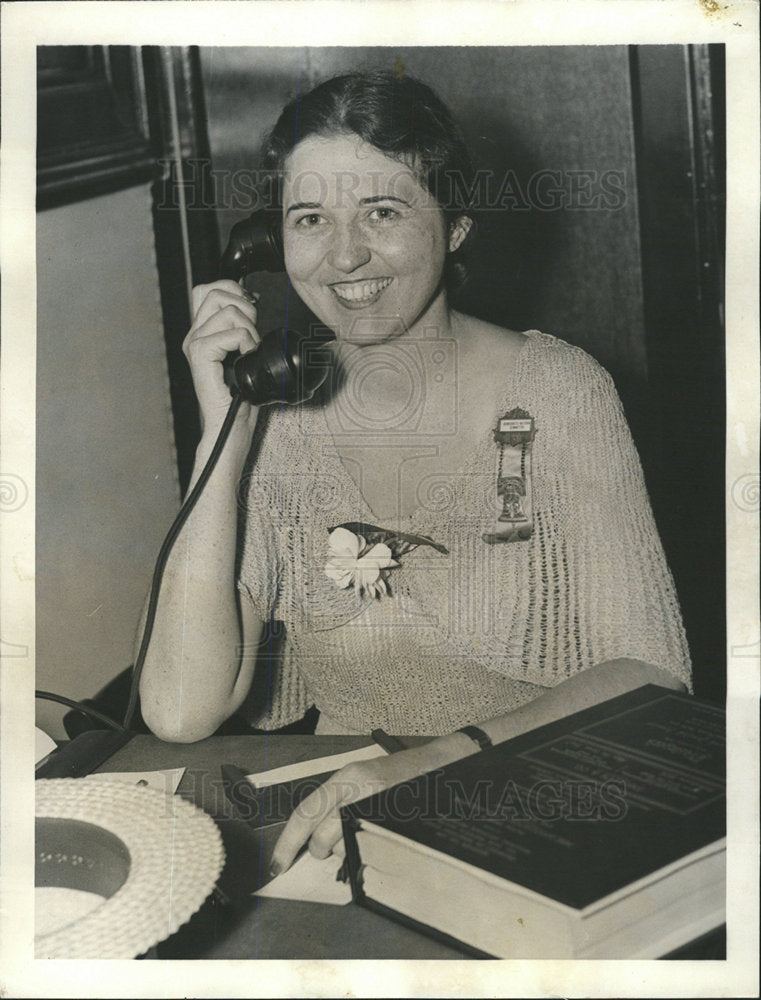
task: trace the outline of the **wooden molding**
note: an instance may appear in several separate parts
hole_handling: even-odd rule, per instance
[[[147,181],[155,175],[157,166],[149,135],[146,93],[139,50],[124,46],[42,46],[38,48],[37,77],[37,208],[44,209],[114,191]]]

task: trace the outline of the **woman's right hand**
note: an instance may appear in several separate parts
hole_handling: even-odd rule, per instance
[[[237,350],[244,354],[258,347],[261,339],[256,328],[257,313],[256,302],[236,281],[221,280],[213,283],[194,287],[192,293],[193,323],[183,343],[183,351],[190,365],[195,390],[200,408],[202,431],[218,429],[228,411],[231,398],[229,388],[224,382],[223,361],[229,353]]]

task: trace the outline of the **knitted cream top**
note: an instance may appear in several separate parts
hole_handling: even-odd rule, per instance
[[[611,378],[584,350],[532,330],[494,400],[493,414],[467,464],[451,476],[430,483],[422,504],[410,517],[390,527],[427,535],[448,548],[446,556],[425,545],[406,554],[388,578],[392,596],[375,599],[338,587],[325,574],[329,528],[350,521],[378,523],[340,459],[319,404],[270,411],[259,423],[250,466],[240,485],[244,521],[238,585],[263,618],[285,623],[283,656],[271,659],[255,683],[260,703],[246,706],[254,725],[274,727],[296,719],[313,703],[342,728],[366,733],[377,726],[396,733],[438,734],[509,711],[589,666],[624,656],[662,667],[690,687],[689,656],[673,584],[652,517],[639,461]],[[533,415],[537,431],[533,446],[534,533],[529,540],[489,545],[481,538],[493,523],[496,485],[494,427],[498,417],[516,406]]]

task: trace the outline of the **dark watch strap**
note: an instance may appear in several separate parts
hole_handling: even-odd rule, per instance
[[[484,731],[477,727],[472,725],[467,725],[456,730],[466,735],[479,745],[480,750],[485,750],[493,746],[492,741]]]

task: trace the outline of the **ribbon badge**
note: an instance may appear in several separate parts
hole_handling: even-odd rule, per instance
[[[528,412],[520,408],[514,408],[498,419],[493,432],[494,440],[499,448],[496,461],[496,489],[494,522],[491,532],[483,533],[483,540],[489,544],[527,540],[533,532],[532,445],[536,433],[534,419]]]

